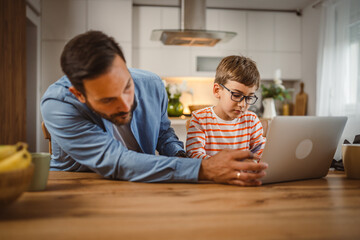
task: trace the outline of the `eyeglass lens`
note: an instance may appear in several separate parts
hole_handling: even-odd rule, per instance
[[[257,100],[258,99],[254,96],[244,96],[240,94],[233,94],[232,92],[231,96],[232,100],[238,102],[240,102],[245,98],[246,103],[250,105],[255,104],[255,103]]]

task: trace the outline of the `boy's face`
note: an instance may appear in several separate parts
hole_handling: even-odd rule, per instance
[[[213,92],[215,96],[219,101],[214,110],[217,115],[224,120],[232,120],[242,115],[250,107],[246,102],[245,97],[241,102],[237,102],[233,101],[231,97],[232,95],[229,91],[217,83],[214,83]],[[249,87],[241,83],[234,81],[229,81],[223,85],[237,95],[250,96],[254,96],[257,88],[256,86]]]

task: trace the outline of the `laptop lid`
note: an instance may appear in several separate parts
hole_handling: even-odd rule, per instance
[[[348,117],[326,117],[304,116],[280,116],[273,119],[270,125],[267,137],[267,142],[262,156],[261,161],[270,164],[266,171],[267,175],[261,179],[263,184],[270,183],[299,180],[307,179],[320,178],[326,176],[330,166],[338,144],[346,123]]]

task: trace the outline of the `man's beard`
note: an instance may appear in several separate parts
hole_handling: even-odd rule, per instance
[[[99,115],[103,118],[109,121],[118,126],[124,125],[128,123],[129,123],[132,118],[132,113],[136,106],[135,101],[133,104],[129,112],[119,112],[109,115],[103,113],[95,110],[87,100],[86,99],[86,104],[91,110]],[[118,117],[126,116],[124,115],[129,114],[127,115],[128,116],[118,119]]]

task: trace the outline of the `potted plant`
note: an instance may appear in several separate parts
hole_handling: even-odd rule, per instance
[[[178,117],[182,115],[183,113],[184,107],[182,103],[180,102],[180,98],[183,92],[186,92],[192,95],[193,94],[193,90],[192,89],[187,87],[187,83],[185,80],[180,84],[172,83],[168,83],[165,81],[163,81],[166,88],[167,93],[168,97],[168,116],[173,117]]]
[[[288,92],[285,88],[282,83],[281,77],[281,73],[280,69],[276,69],[275,76],[273,81],[270,85],[266,86],[263,84],[261,85],[263,102],[262,100],[264,108],[263,118],[270,118],[270,119],[276,116],[275,104],[275,100],[277,100],[284,101],[286,97],[286,99],[290,99],[290,96]]]

